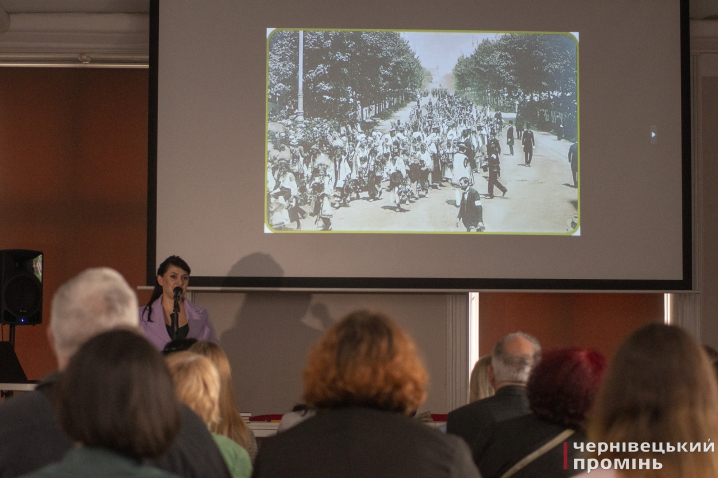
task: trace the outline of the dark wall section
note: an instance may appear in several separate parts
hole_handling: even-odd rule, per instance
[[[623,339],[636,329],[649,322],[662,321],[664,315],[663,294],[658,293],[646,294],[620,293],[611,294],[597,293],[492,293],[480,293],[479,331],[480,337],[479,347],[481,356],[489,354],[497,341],[505,334],[520,331],[534,335],[546,350],[569,346],[578,346],[592,348],[604,354],[609,360]]]
[[[716,125],[718,125],[718,76],[705,76],[701,77],[700,106],[701,143],[698,147],[702,158],[700,165],[701,169],[702,183],[702,215],[700,219],[701,233],[700,256],[701,260],[700,309],[702,318],[700,328],[702,342],[718,348],[718,275],[714,271],[718,270],[718,250],[715,246],[718,235],[718,196],[715,185],[718,181],[718,135],[716,135]]]
[[[145,274],[148,70],[17,68],[0,68],[0,81],[4,92],[0,97],[0,249],[15,248],[42,250],[45,254],[44,279],[43,324],[35,327],[17,327],[16,351],[29,379],[38,379],[57,367],[45,335],[48,323],[52,295],[60,284],[87,267],[110,266],[121,272],[133,287],[144,283]],[[9,327],[5,326],[2,331],[4,340],[8,339]]]

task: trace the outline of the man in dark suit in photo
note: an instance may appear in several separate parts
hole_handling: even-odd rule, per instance
[[[531,166],[531,163],[533,154],[533,150],[535,146],[534,132],[531,129],[531,124],[527,122],[526,129],[523,134],[522,143],[523,149],[525,156],[525,165],[529,167]]]
[[[569,149],[568,156],[568,160],[570,164],[571,168],[572,175],[574,187],[577,189],[578,185],[578,143],[573,143]]]
[[[514,135],[514,130],[513,121],[509,120],[509,127],[507,130],[507,144],[509,147],[510,151],[510,155],[513,156],[514,154],[514,144],[515,140]]]
[[[456,227],[459,227],[459,221],[463,222],[467,232],[483,232],[485,228],[483,221],[483,210],[480,199],[479,193],[473,188],[469,186],[469,178],[462,177],[459,184],[463,192],[461,197],[459,213],[457,217]]]
[[[458,435],[470,444],[492,424],[531,413],[526,393],[526,384],[533,367],[540,361],[541,347],[537,340],[529,335],[517,331],[504,337],[493,348],[491,364],[488,368],[489,380],[496,391],[495,395],[463,406],[449,413],[447,421],[447,433]]]
[[[499,180],[500,175],[501,171],[499,158],[497,154],[491,153],[488,158],[489,177],[488,186],[488,197],[493,199],[494,195],[494,187],[496,187],[501,191],[503,196],[506,196],[507,189]]]

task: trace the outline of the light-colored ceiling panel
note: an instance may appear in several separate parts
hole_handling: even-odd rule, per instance
[[[122,0],[0,0],[0,4],[5,10],[0,9],[0,65],[21,66],[147,66],[149,53],[149,26],[148,1]]]
[[[0,0],[0,5],[9,13],[125,13],[149,13],[149,0]]]

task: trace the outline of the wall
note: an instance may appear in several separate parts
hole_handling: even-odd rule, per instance
[[[427,400],[420,410],[447,413],[448,370],[447,365],[447,294],[353,294],[267,293],[195,293],[195,302],[208,308],[222,346],[227,352],[233,371],[235,391],[240,408],[253,414],[284,413],[301,400],[302,387],[301,376],[310,347],[335,320],[358,308],[368,308],[382,311],[394,318],[414,339],[429,371],[430,381]],[[488,354],[500,336],[520,330],[536,336],[546,350],[568,346],[592,347],[610,358],[621,341],[630,333],[646,323],[663,320],[663,294],[487,293],[480,293],[480,354]]]
[[[718,125],[718,66],[714,66],[711,72],[711,76],[704,76],[701,83],[701,96],[700,151],[702,159],[702,178],[703,190],[702,245],[702,264],[700,304],[701,320],[700,329],[701,341],[718,349],[718,276],[715,272],[718,268],[718,249],[714,246],[718,240],[718,196],[715,186],[718,182],[718,135],[716,135],[716,125]],[[718,65],[718,54],[713,54],[713,64]]]
[[[695,274],[695,293],[676,296],[676,307],[681,323],[704,343],[718,348],[718,275],[718,251],[715,246],[718,236],[718,194],[715,186],[718,181],[718,137],[715,132],[718,121],[718,21],[714,20],[691,21],[691,81],[693,100],[692,122],[693,182],[693,226]]]
[[[100,265],[114,267],[134,286],[144,282],[146,217],[148,70],[128,70],[8,68],[0,68],[0,80],[4,93],[0,97],[0,249],[18,248],[39,250],[45,252],[43,316],[43,325],[18,327],[16,333],[16,352],[29,379],[38,379],[55,368],[56,364],[45,337],[52,295],[60,284],[85,268]],[[2,336],[7,341],[9,326],[3,326]]]
[[[663,320],[663,294],[605,293],[552,293],[482,293],[480,297],[479,314],[480,356],[488,355],[499,338],[508,333],[520,331],[533,335],[540,341],[544,350],[573,346],[592,348],[610,358],[622,340],[635,330],[646,323]]]
[[[311,345],[337,320],[360,307],[383,312],[396,320],[414,339],[430,376],[427,400],[419,410],[446,414],[447,402],[447,296],[443,294],[339,294],[277,293],[196,293],[195,302],[208,308],[221,345],[227,352],[232,368],[237,401],[241,409],[256,414],[289,412],[293,405],[301,402],[302,386],[302,374]]]

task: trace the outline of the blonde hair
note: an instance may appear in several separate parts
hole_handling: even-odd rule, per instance
[[[593,442],[667,442],[673,445],[677,443],[712,443],[718,431],[718,385],[707,357],[697,342],[680,328],[661,324],[649,324],[631,335],[618,350],[594,405],[588,428],[588,439]],[[631,470],[630,477],[645,478],[718,478],[718,453],[700,453],[635,453],[625,454],[610,452],[600,455],[606,458],[655,458],[663,465],[661,470]]]
[[[476,362],[470,377],[470,392],[469,403],[495,395],[495,391],[489,380],[488,373],[488,366],[491,365],[491,356],[489,355],[481,358]]]
[[[188,351],[181,351],[166,356],[165,360],[171,374],[176,392],[179,400],[191,408],[210,428],[219,422],[219,411],[220,377],[216,368],[208,358]]]
[[[207,341],[199,341],[190,347],[188,351],[207,357],[218,370],[220,381],[219,408],[219,418],[218,422],[210,426],[211,431],[230,438],[248,451],[252,448],[248,427],[236,407],[230,365],[226,354],[218,345]]]

